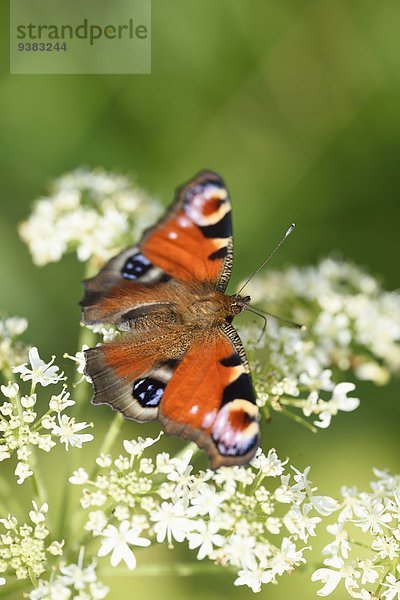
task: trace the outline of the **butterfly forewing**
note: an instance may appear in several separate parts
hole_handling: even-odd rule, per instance
[[[159,299],[163,295],[166,284],[172,277],[183,281],[207,281],[223,292],[229,280],[232,266],[232,240],[231,205],[227,190],[220,176],[212,172],[204,171],[178,190],[175,200],[163,218],[153,227],[146,231],[139,245],[128,248],[112,259],[104,266],[97,276],[84,282],[85,294],[81,302],[84,322],[90,324],[102,322],[113,323],[121,322],[126,309],[152,304],[156,294]],[[123,305],[123,310],[119,310],[119,304]],[[137,292],[133,299],[135,287]]]

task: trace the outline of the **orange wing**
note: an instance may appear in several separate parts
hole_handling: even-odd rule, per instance
[[[249,463],[259,444],[259,414],[247,361],[240,339],[232,325],[224,324],[221,328],[209,332],[209,338],[195,341],[186,355],[176,369],[161,399],[159,418],[166,432],[193,440],[199,446],[207,451],[213,468],[223,465],[236,465]]]
[[[127,248],[107,263],[95,277],[84,281],[85,293],[81,302],[84,322],[90,324],[98,322],[121,323],[122,314],[143,306],[152,311],[151,305],[169,302],[166,284],[171,278],[185,281],[206,281],[212,283],[217,290],[224,291],[230,278],[232,265],[232,247],[231,206],[227,190],[220,176],[215,173],[204,171],[178,190],[176,200],[159,223],[145,232],[139,245]],[[116,302],[120,302],[124,311],[116,310]]]
[[[107,404],[114,410],[122,412],[124,416],[141,422],[158,418],[166,432],[193,440],[208,453],[212,466],[247,464],[251,460],[259,444],[259,414],[247,361],[241,342],[233,326],[226,323],[219,328],[206,330],[201,337],[192,328],[172,327],[155,335],[128,335],[125,339],[86,350],[86,374],[90,376],[95,392],[93,404]]]
[[[226,187],[221,177],[215,173],[205,170],[179,189],[174,203],[158,224],[146,232],[140,244],[141,249],[146,257],[155,265],[177,279],[193,281],[208,281],[214,283],[217,290],[225,291],[231,273],[233,244],[232,240],[231,205]]]
[[[125,418],[142,422],[158,418],[158,409],[162,395],[178,364],[190,346],[192,339],[191,330],[172,326],[163,331],[155,330],[151,333],[144,333],[136,335],[126,335],[123,339],[86,350],[85,355],[86,362],[85,373],[91,378],[94,390],[94,396],[92,402],[96,404],[108,404],[112,409],[122,412]]]

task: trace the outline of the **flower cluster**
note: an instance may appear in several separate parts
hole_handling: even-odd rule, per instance
[[[13,373],[18,374],[22,382],[31,382],[30,389],[23,394],[18,381],[9,381],[7,385],[1,385],[0,422],[0,461],[8,459],[15,453],[17,458],[15,472],[17,483],[21,484],[26,479],[33,475],[33,453],[35,447],[48,453],[55,446],[57,441],[65,445],[66,450],[71,446],[82,447],[82,443],[92,440],[93,435],[80,432],[91,425],[85,422],[77,423],[74,418],[67,415],[64,411],[75,404],[65,386],[58,393],[54,393],[45,407],[40,407],[36,390],[37,385],[45,387],[55,385],[64,379],[63,373],[59,373],[59,367],[53,364],[55,356],[49,363],[45,363],[39,356],[37,348],[33,347],[29,351],[29,358],[30,366],[24,363],[13,368]],[[42,414],[38,415],[38,406]]]
[[[17,339],[27,328],[28,324],[26,318],[14,317],[9,317],[7,318],[0,319],[0,370],[9,370],[11,366],[23,362],[26,358],[27,350],[25,345],[22,341]]]
[[[322,549],[326,566],[315,571],[312,576],[312,581],[320,581],[325,584],[317,593],[321,596],[328,596],[342,581],[349,596],[366,600],[377,598],[391,600],[400,598],[400,475],[395,476],[386,471],[373,470],[377,479],[371,483],[371,492],[358,492],[355,487],[342,487],[340,509],[335,523],[328,525],[327,530],[332,536],[332,541]]]
[[[29,593],[27,597],[31,600],[67,600],[71,598],[78,600],[101,600],[107,596],[109,591],[108,587],[98,580],[96,569],[96,562],[92,561],[89,565],[84,566],[83,561],[83,551],[81,552],[78,559],[77,564],[68,564],[62,563],[59,565],[58,572],[53,574],[50,580],[39,579],[38,586]]]
[[[78,169],[61,177],[54,182],[49,196],[38,199],[29,218],[20,225],[19,232],[23,240],[28,244],[34,263],[41,266],[51,262],[58,262],[66,252],[76,251],[79,260],[84,261],[93,258],[103,261],[111,257],[123,247],[130,244],[138,238],[141,231],[155,221],[159,213],[159,205],[130,181],[127,177],[99,170]]]
[[[209,559],[220,565],[231,567],[237,572],[236,585],[247,585],[256,593],[263,583],[276,582],[278,577],[306,561],[304,553],[322,515],[327,515],[336,509],[336,501],[326,496],[318,496],[308,477],[309,467],[302,472],[280,460],[273,448],[265,456],[260,449],[249,467],[221,468],[215,472],[209,470],[194,472],[191,462],[192,451],[188,450],[180,457],[171,458],[166,452],[158,453],[154,459],[144,456],[144,450],[159,440],[140,439],[123,442],[125,452],[113,460],[110,455],[101,455],[97,460],[97,473],[91,476],[81,467],[70,478],[71,483],[84,486],[81,502],[83,509],[91,509],[84,528],[100,540],[98,557],[110,556],[111,565],[116,566],[123,560],[129,569],[135,568],[136,562],[133,547],[145,547],[155,541],[172,546],[174,542],[186,541],[190,549],[195,550],[198,560]]]
[[[46,518],[48,510],[48,505],[44,504],[40,507],[33,501],[33,509],[29,513],[29,521],[20,524],[15,516],[9,515],[5,518],[0,518],[1,529],[3,530],[0,534],[0,573],[6,577],[15,577],[19,579],[30,579],[33,583],[48,569],[54,558],[62,555],[64,542],[60,541],[48,542],[49,532],[46,522]]]
[[[307,326],[306,331],[279,325],[274,321],[270,322],[265,335],[260,340],[255,327],[239,327],[246,346],[250,351],[260,405],[285,412],[292,417],[291,408],[301,409],[303,417],[294,414],[298,418],[317,416],[312,425],[322,428],[328,427],[333,416],[340,411],[352,411],[358,407],[359,399],[351,396],[356,386],[348,381],[342,381],[344,370],[359,379],[369,379],[378,384],[385,384],[393,373],[400,372],[400,293],[383,291],[377,281],[357,267],[339,260],[325,259],[317,267],[299,268],[290,268],[280,273],[271,273],[255,278],[250,285],[250,291],[253,301],[268,304],[268,310],[293,318]]]

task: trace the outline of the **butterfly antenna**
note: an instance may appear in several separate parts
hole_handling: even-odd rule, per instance
[[[295,228],[295,223],[292,223],[285,233],[281,240],[279,242],[270,254],[256,270],[252,274],[243,285],[238,292],[238,294],[240,294],[250,281],[265,265],[272,257],[283,243],[286,239],[293,231]]]
[[[294,321],[286,319],[268,312],[260,309],[260,308],[249,305],[244,308],[252,313],[264,318],[268,316],[289,325],[297,328],[304,332],[307,328],[306,325],[298,323]]]

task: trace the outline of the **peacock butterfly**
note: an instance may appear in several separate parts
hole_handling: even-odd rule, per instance
[[[127,248],[108,262],[95,277],[84,281],[83,322],[87,324],[108,323],[116,325],[126,333],[119,340],[85,350],[86,372],[94,386],[93,404],[107,404],[128,418],[141,422],[158,419],[166,432],[192,440],[207,452],[213,469],[223,465],[243,465],[251,460],[259,444],[259,414],[247,359],[240,339],[232,323],[233,318],[246,308],[250,300],[249,296],[229,295],[225,292],[232,271],[233,251],[231,205],[227,189],[221,177],[214,172],[203,171],[177,190],[175,201],[156,225],[146,231],[138,245]]]

